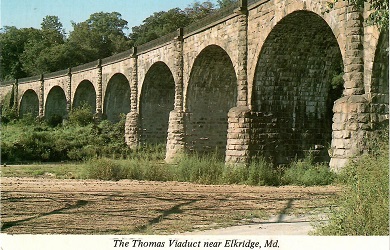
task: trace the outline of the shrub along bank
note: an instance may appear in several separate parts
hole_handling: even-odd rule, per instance
[[[70,113],[66,122],[58,122],[56,118],[45,121],[37,121],[32,115],[24,115],[22,119],[6,119],[7,123],[2,126],[1,155],[3,163],[59,162],[64,161],[85,162],[79,166],[84,169],[81,175],[85,178],[90,178],[108,180],[131,179],[165,181],[184,181],[208,184],[233,184],[266,185],[327,185],[333,181],[334,175],[327,165],[314,163],[313,159],[309,156],[302,160],[298,160],[286,167],[275,167],[261,157],[247,166],[240,167],[225,165],[223,159],[219,158],[218,154],[202,155],[194,154],[180,157],[175,164],[166,164],[163,160],[165,156],[165,145],[147,145],[136,150],[130,150],[124,142],[124,132],[125,120],[123,116],[120,122],[114,124],[106,120],[97,123],[93,118],[90,107],[83,105]]]
[[[371,151],[357,160],[349,164],[340,174],[337,179],[337,183],[344,186],[344,191],[340,197],[336,208],[332,210],[328,223],[317,228],[316,234],[323,235],[389,235],[389,156],[388,133],[388,128],[385,128],[381,135],[377,136],[371,140]]]
[[[71,113],[67,122],[63,123],[54,122],[56,119],[49,119],[46,121],[37,121],[32,115],[24,115],[22,119],[18,120],[15,119],[2,124],[1,157],[3,163],[45,162],[76,161],[80,161],[98,157],[109,157],[114,158],[123,157],[130,152],[124,141],[124,128],[125,122],[124,118],[119,122],[115,124],[105,120],[95,124],[91,113],[84,113],[88,107],[83,107],[72,112]]]

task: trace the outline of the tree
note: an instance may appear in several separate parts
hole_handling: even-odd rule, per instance
[[[42,59],[47,57],[48,51],[54,48],[62,47],[65,42],[65,38],[63,29],[62,24],[57,16],[46,16],[43,20],[41,24],[41,30],[37,30],[39,35],[33,38],[29,39],[25,46],[24,51],[20,57],[22,61],[23,70],[29,75],[36,75],[63,69],[62,65],[62,61],[56,62],[52,60],[57,57],[50,53],[53,59],[51,59],[49,63]]]
[[[71,32],[68,41],[68,43],[77,47],[83,55],[83,63],[110,56],[116,53],[122,52],[130,48],[130,43],[123,30],[128,29],[127,25],[127,21],[121,18],[121,14],[117,12],[108,13],[102,12],[91,14],[90,18],[83,22],[79,23],[73,23],[73,32]]]
[[[191,20],[193,22],[197,21],[209,15],[214,12],[215,12],[215,7],[213,3],[209,1],[206,1],[202,3],[195,1],[193,4],[188,7],[184,9],[184,11],[186,14]]]
[[[156,12],[144,20],[142,25],[133,27],[132,32],[129,36],[135,46],[140,45],[169,33],[174,31],[180,27],[187,26],[191,21],[184,11],[179,8],[174,8],[167,11]]]
[[[129,37],[133,45],[137,46],[145,43],[167,34],[176,30],[181,27],[184,27],[205,17],[211,13],[215,11],[214,4],[208,1],[201,3],[197,1],[183,10],[179,8],[174,8],[167,11],[156,12],[144,20],[142,25],[133,27],[132,32]]]
[[[27,45],[31,40],[38,40],[41,36],[40,30],[32,28],[28,28],[18,29],[13,26],[6,26],[1,29],[0,36],[1,57],[0,70],[1,76],[1,80],[7,80],[21,78],[29,76],[29,75],[23,68],[23,60],[21,56],[24,52]]]
[[[217,2],[219,9],[222,9],[228,7],[233,4],[235,4],[239,1],[237,0],[217,0]]]
[[[41,24],[41,27],[42,31],[48,31],[56,33],[62,35],[63,38],[65,35],[65,31],[62,24],[57,16],[46,16],[43,20]]]

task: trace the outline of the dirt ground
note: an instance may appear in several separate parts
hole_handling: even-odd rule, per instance
[[[294,186],[272,187],[254,187],[242,185],[200,185],[188,183],[170,182],[157,182],[122,180],[117,182],[111,181],[85,180],[42,178],[26,178],[2,177],[1,182],[1,224],[3,233],[14,234],[161,234],[198,233],[205,230],[233,226],[249,226],[264,220],[281,222],[284,216],[298,218],[303,215],[308,219],[308,216],[326,212],[329,208],[340,189],[334,186],[316,187],[298,187]]]

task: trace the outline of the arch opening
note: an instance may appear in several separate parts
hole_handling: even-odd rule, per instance
[[[64,91],[61,87],[57,86],[55,86],[49,91],[45,107],[45,116],[48,121],[52,121],[56,123],[60,122],[67,114],[67,103],[66,96]]]
[[[22,97],[20,106],[19,111],[19,116],[22,117],[27,114],[31,114],[34,118],[35,117],[39,115],[39,101],[37,93],[34,90],[30,89],[24,93]]]
[[[333,109],[334,101],[341,97],[344,83],[342,79],[343,69],[342,55],[336,38],[327,23],[317,14],[307,11],[298,11],[290,14],[280,21],[269,34],[261,50],[256,68],[252,94],[252,106],[255,114],[251,130],[250,152],[254,155],[268,158],[272,160],[274,164],[286,164],[297,158],[303,157],[308,153],[314,153],[318,161],[330,161],[327,149],[331,141]]]
[[[388,124],[389,106],[389,50],[388,52],[389,44],[389,35],[387,31],[381,34],[379,38],[378,43],[375,54],[372,75],[372,87],[371,89],[373,110],[377,113],[378,117],[376,127],[379,128],[387,124]]]
[[[228,54],[220,47],[214,45],[207,47],[199,54],[194,63],[190,76],[189,85],[187,91],[186,111],[188,112],[186,124],[186,142],[187,148],[190,152],[205,153],[215,152],[223,158],[225,154],[227,140],[228,113],[231,108],[236,106],[237,94],[237,78],[233,64]]]
[[[113,76],[109,81],[105,96],[103,115],[110,121],[115,123],[120,121],[121,117],[121,114],[126,114],[130,112],[130,86],[129,82],[126,77],[122,74],[118,73]]]
[[[90,81],[86,80],[83,80],[78,86],[74,95],[73,108],[78,108],[84,106],[82,105],[87,105],[90,109],[91,113],[95,113],[96,109],[96,93],[95,89],[93,85]]]
[[[140,135],[141,143],[146,144],[166,144],[169,119],[169,113],[174,109],[175,87],[174,79],[172,73],[167,65],[162,62],[158,62],[153,64],[146,74],[141,93],[140,104],[140,117],[141,133]]]

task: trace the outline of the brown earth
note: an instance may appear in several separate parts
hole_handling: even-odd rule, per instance
[[[45,178],[28,178],[2,177],[1,182],[1,214],[2,232],[10,234],[172,234],[238,225],[244,225],[253,224],[256,220],[289,214],[306,215],[322,213],[329,208],[340,189],[334,186],[316,187],[300,187],[294,186],[272,187],[256,187],[241,185],[200,185],[188,183],[121,180],[117,182],[110,181],[61,179]]]

